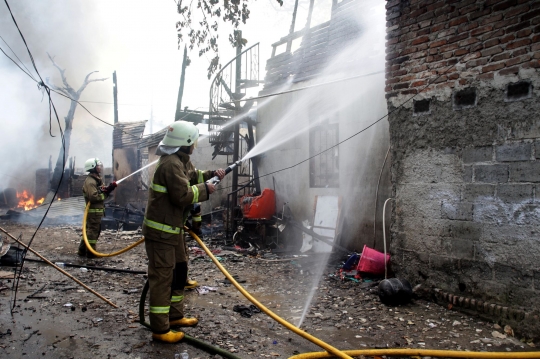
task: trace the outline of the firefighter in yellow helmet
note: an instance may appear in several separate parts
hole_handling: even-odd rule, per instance
[[[225,171],[221,169],[214,171],[197,171],[189,159],[196,145],[199,135],[198,128],[191,123],[183,121],[176,121],[168,127],[164,138],[159,145],[156,154],[161,156],[155,170],[149,192],[149,196],[142,228],[148,257],[148,273],[150,304],[150,326],[155,340],[171,343],[176,343],[184,337],[184,332],[171,330],[171,327],[193,326],[197,324],[197,318],[184,318],[184,288],[186,284],[188,268],[183,227],[187,215],[192,204],[208,200],[211,193],[215,191],[214,185],[204,182],[216,175],[223,179]]]
[[[98,158],[90,158],[85,163],[85,171],[89,173],[83,185],[83,194],[86,204],[90,203],[86,224],[86,232],[88,241],[91,247],[96,251],[96,246],[101,230],[101,219],[104,215],[104,201],[116,187],[116,181],[105,187],[102,180],[103,164]],[[77,254],[89,258],[95,257],[91,252],[87,250],[85,242],[81,239]]]

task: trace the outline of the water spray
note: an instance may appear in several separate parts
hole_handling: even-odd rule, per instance
[[[241,160],[239,160],[229,166],[225,169],[225,175],[226,175],[236,168],[237,166],[241,165],[243,161]],[[207,183],[209,183],[215,185],[219,184],[221,181],[221,179],[216,175],[207,181]]]
[[[159,159],[148,164],[136,171],[117,181],[116,182],[117,184],[121,183],[121,182],[137,173],[154,164],[158,162]]]

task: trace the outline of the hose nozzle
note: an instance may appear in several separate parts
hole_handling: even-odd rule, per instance
[[[225,169],[225,173],[226,175],[232,171],[233,169],[242,164],[242,160],[238,160],[229,166]],[[216,185],[219,184],[221,180],[219,177],[220,176],[215,176],[210,179],[206,182]]]

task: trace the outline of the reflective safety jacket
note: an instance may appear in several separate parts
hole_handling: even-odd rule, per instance
[[[87,176],[87,177],[83,185],[83,189],[82,189],[86,204],[90,203],[90,207],[88,213],[89,216],[98,216],[102,217],[104,214],[104,201],[108,196],[108,194],[103,193],[100,188],[103,184],[102,179],[91,174]]]
[[[149,196],[142,230],[146,240],[152,240],[167,243],[173,243],[180,240],[183,230],[185,212],[192,204],[208,200],[209,196],[205,182],[212,177],[214,171],[201,171],[196,169],[190,161],[188,155],[180,152],[174,154],[162,156],[158,162],[152,181],[149,187]]]

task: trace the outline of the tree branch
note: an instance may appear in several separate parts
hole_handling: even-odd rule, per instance
[[[93,79],[89,79],[90,75],[100,71],[93,71],[86,75],[86,76],[83,83],[77,92],[77,93],[79,96],[89,83],[100,81],[104,81],[108,79],[108,78]]]
[[[55,67],[57,68],[61,75],[62,81],[64,85],[64,90],[72,96],[75,94],[75,90],[69,85],[65,76],[65,69],[60,68],[56,63],[54,60],[54,57],[50,57],[52,56],[47,52],[47,54],[49,58]]]

